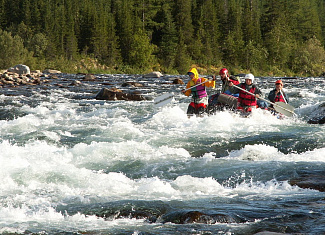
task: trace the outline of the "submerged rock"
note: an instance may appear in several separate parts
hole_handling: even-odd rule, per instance
[[[199,223],[207,224],[224,223],[244,223],[248,221],[244,219],[233,215],[221,213],[207,213],[199,211],[176,211],[162,216],[162,222],[164,223],[169,222],[177,224]]]
[[[321,192],[325,192],[325,175],[321,173],[303,173],[297,177],[294,178],[289,181],[289,184],[293,186],[297,186],[301,188],[308,189],[312,189],[317,190]]]
[[[173,81],[173,84],[178,84],[183,85],[184,84],[183,80],[179,78],[175,78]]]
[[[324,124],[325,122],[325,114],[324,116],[314,117],[308,120],[308,123],[311,124]]]
[[[325,102],[324,102],[320,104],[313,113],[311,117],[308,121],[309,124],[324,124],[325,122]]]
[[[118,100],[137,101],[141,101],[146,100],[146,99],[143,95],[136,92],[128,93],[122,92],[121,90],[112,88],[108,89],[109,88],[102,88],[98,94],[96,95],[95,99],[102,100]]]

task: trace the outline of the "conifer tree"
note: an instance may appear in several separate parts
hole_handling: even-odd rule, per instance
[[[218,23],[215,10],[214,9],[213,0],[208,0],[206,1],[198,1],[197,4],[198,4],[195,10],[198,15],[196,32],[197,32],[195,40],[199,41],[201,43],[195,45],[200,47],[200,51],[196,60],[203,64],[207,65],[211,65],[213,63],[217,63],[221,60],[219,51],[218,42],[219,35],[218,28]]]
[[[244,56],[243,52],[244,44],[242,26],[242,13],[240,4],[235,1],[237,0],[229,0],[227,6],[227,10],[223,10],[222,12],[227,12],[226,18],[228,23],[226,28],[224,30],[221,35],[220,42],[222,43],[223,61],[226,66],[239,66],[242,62],[243,56]]]
[[[121,55],[122,57],[123,63],[128,64],[130,63],[130,59],[129,54],[132,48],[131,47],[133,36],[133,28],[134,24],[133,23],[134,19],[133,10],[133,1],[121,0],[117,0],[112,2],[113,11],[115,12],[116,27],[116,31],[119,38],[119,47],[121,51]]]
[[[170,70],[175,67],[176,51],[178,41],[176,28],[173,19],[171,12],[171,5],[168,3],[162,3],[161,10],[158,12],[156,22],[158,22],[156,29],[154,34],[156,39],[157,45],[160,48],[157,57],[163,68],[163,69]]]
[[[260,43],[261,41],[260,22],[258,1],[256,0],[244,0],[243,3],[242,23],[244,39],[246,44],[253,42],[256,44]]]
[[[321,26],[320,23],[316,6],[315,0],[299,0],[295,1],[291,1],[289,7],[290,13],[289,24],[291,25],[295,35],[298,41],[306,41],[314,36],[319,39],[322,40]]]
[[[0,30],[1,28],[5,28],[5,27],[7,24],[6,14],[5,1],[7,0],[0,0]]]
[[[177,58],[178,59],[182,57],[193,56],[193,51],[197,50],[197,48],[194,48],[193,43],[193,39],[194,31],[193,27],[192,20],[191,1],[185,0],[176,0],[175,3],[175,19],[176,29],[178,33],[178,48],[176,56]],[[179,48],[182,47],[184,48]],[[186,50],[183,49],[185,48]],[[181,53],[183,54],[178,54]]]

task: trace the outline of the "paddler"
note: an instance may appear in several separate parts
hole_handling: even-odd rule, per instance
[[[230,76],[227,68],[222,68],[219,72],[220,77],[222,82],[221,94],[225,94],[230,95],[237,97],[240,95],[237,93],[235,94],[230,92],[229,87],[229,82],[231,82],[235,85],[238,85],[240,83],[238,78],[233,75]]]
[[[193,68],[189,70],[188,75],[190,77],[190,81],[187,84],[186,89],[181,91],[187,96],[188,96],[192,95],[192,99],[190,104],[189,105],[187,110],[187,114],[188,116],[192,116],[194,114],[202,116],[206,111],[206,110],[208,103],[208,97],[206,89],[206,87],[214,88],[215,86],[215,76],[213,79],[209,80],[205,78],[199,78],[199,76],[198,72],[196,68]],[[201,84],[199,85],[196,84]]]
[[[234,85],[230,80],[229,84],[230,88],[229,89],[232,93],[236,93],[239,92],[238,105],[237,109],[241,110],[245,112],[251,112],[252,108],[256,108],[257,106],[257,98],[259,98],[262,94],[262,93],[258,87],[254,84],[254,75],[252,74],[246,74],[245,77],[245,82],[238,85],[238,87],[232,85]],[[245,90],[251,93],[253,94],[250,94],[242,90]],[[241,89],[237,88],[240,87]]]
[[[275,103],[276,102],[281,102],[288,103],[289,101],[288,97],[284,91],[283,90],[283,84],[282,80],[277,80],[275,83],[275,88],[269,92],[268,98],[271,102]],[[269,107],[269,109],[274,109],[273,105],[271,104]]]
[[[236,109],[237,107],[237,98],[239,95],[239,93],[232,93],[229,89],[229,84],[231,81],[234,85],[238,85],[240,83],[238,77],[232,75],[230,76],[227,68],[221,68],[219,72],[219,73],[222,83],[221,93],[217,93],[209,97],[209,108],[208,106],[209,113],[213,113],[217,110],[221,110],[225,108]]]

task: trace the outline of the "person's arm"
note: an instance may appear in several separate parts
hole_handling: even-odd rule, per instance
[[[261,90],[257,87],[255,85],[255,92],[254,93],[256,98],[258,98],[262,96],[262,94]]]
[[[204,85],[206,87],[215,88],[215,78],[214,76],[212,80],[205,79],[207,78],[202,78],[202,82],[204,82],[206,83],[201,84]],[[207,82],[205,82],[206,80]]]
[[[182,91],[184,94],[184,95],[189,96],[190,96],[192,92],[190,88],[190,87],[194,85],[192,80],[190,80],[187,84],[186,89]]]
[[[268,99],[272,102],[274,102],[275,96],[275,91],[274,90],[270,91],[270,92],[268,96]]]
[[[232,74],[229,78],[229,82],[230,80],[234,85],[238,85],[240,82],[239,83],[238,78],[233,75]]]
[[[234,94],[240,93],[239,92],[240,89],[236,88],[238,87],[233,86],[233,82],[231,81],[230,80],[228,84],[229,87],[229,91]]]
[[[262,95],[262,94],[261,90],[257,87],[255,86],[256,89],[255,90],[254,94]]]

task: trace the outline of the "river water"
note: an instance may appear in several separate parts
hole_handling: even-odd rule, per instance
[[[62,74],[58,78],[40,86],[4,88],[0,92],[0,233],[33,234],[230,234],[254,234],[264,231],[293,234],[325,234],[324,193],[311,189],[305,189],[289,184],[290,180],[302,174],[325,174],[325,125],[308,124],[307,121],[319,104],[325,101],[324,78],[284,79],[286,90],[298,116],[293,118],[278,119],[266,111],[256,110],[248,119],[226,111],[209,116],[187,118],[186,111],[189,99],[179,92],[185,85],[169,85],[176,76],[167,76],[160,78],[145,78],[140,75],[98,75],[95,82],[83,82],[78,86],[70,86],[71,81],[81,79],[82,75]],[[149,101],[102,101],[94,98],[102,87],[116,87],[125,90],[138,90],[148,97]],[[166,92],[174,92],[175,100],[166,106],[155,108],[152,99]],[[258,84],[265,95],[274,87],[275,78],[258,78]],[[138,82],[144,86],[136,88],[127,88],[120,85],[124,82]],[[211,96],[221,87],[219,82],[217,89],[208,91]],[[186,82],[187,77],[177,76]]]

